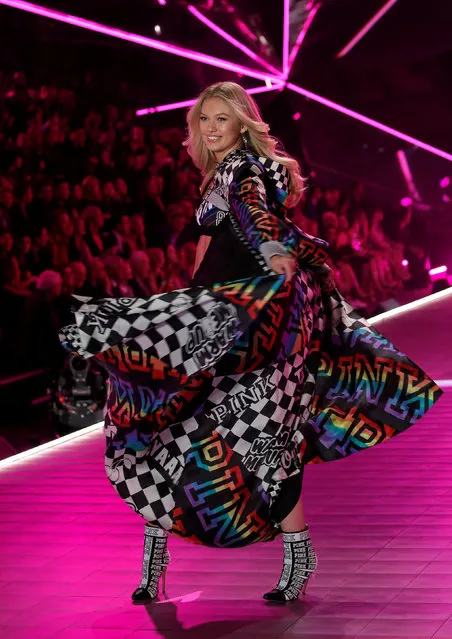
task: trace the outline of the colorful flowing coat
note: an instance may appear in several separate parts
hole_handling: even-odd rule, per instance
[[[328,256],[326,243],[303,233],[286,218],[289,177],[286,167],[237,149],[220,164],[196,214],[202,233],[212,236],[208,250],[190,288],[141,299],[102,299],[78,298],[74,324],[63,329],[61,339],[68,349],[101,361],[110,374],[105,422],[107,476],[122,499],[147,521],[188,540],[217,547],[236,547],[275,538],[280,524],[299,500],[304,465],[340,459],[386,441],[408,428],[427,412],[442,392],[425,373],[355,312],[336,290],[331,294],[322,293],[318,276]],[[297,261],[296,275],[289,281],[270,270],[270,258],[276,254],[293,256]]]

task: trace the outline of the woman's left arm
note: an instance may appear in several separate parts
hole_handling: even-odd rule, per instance
[[[271,257],[277,255],[284,257],[296,257],[297,237],[294,231],[281,219],[269,212],[267,204],[267,196],[265,186],[261,177],[253,173],[251,169],[246,168],[241,170],[232,182],[229,189],[229,201],[231,213],[239,223],[242,230],[251,246],[261,253],[269,266]]]
[[[328,257],[326,249],[327,244],[302,232],[294,225],[278,217],[270,212],[267,205],[267,195],[264,182],[261,176],[254,172],[254,167],[245,166],[240,169],[229,187],[229,201],[231,213],[238,222],[249,243],[262,254],[269,267],[280,272],[271,265],[275,256],[282,258],[295,258],[307,268],[317,268],[322,266]]]

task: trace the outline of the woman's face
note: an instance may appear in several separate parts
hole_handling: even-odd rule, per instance
[[[214,97],[204,100],[201,109],[199,126],[201,135],[205,145],[214,155],[217,161],[221,162],[231,151],[240,146],[241,138],[241,124],[226,101],[220,98]]]

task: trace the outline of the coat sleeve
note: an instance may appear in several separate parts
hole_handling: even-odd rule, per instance
[[[289,256],[297,258],[305,268],[314,268],[323,265],[328,256],[326,249],[327,243],[305,234],[289,221],[281,219],[269,211],[267,204],[267,193],[262,175],[257,172],[254,167],[243,166],[234,177],[229,188],[229,201],[231,213],[238,222],[247,240],[253,248],[260,251],[269,267],[271,257],[275,255]]]

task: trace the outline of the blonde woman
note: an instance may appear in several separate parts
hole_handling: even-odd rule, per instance
[[[75,325],[63,330],[63,341],[85,357],[95,356],[106,365],[110,378],[105,424],[107,474],[117,493],[146,521],[142,581],[132,596],[134,603],[154,600],[169,563],[168,537],[171,533],[192,542],[225,548],[272,540],[282,533],[284,548],[283,570],[275,588],[264,595],[267,600],[288,601],[304,592],[317,563],[300,499],[304,464],[335,460],[384,441],[411,425],[428,410],[441,392],[429,377],[361,319],[334,288],[324,264],[328,256],[326,243],[303,233],[286,218],[287,206],[297,203],[303,191],[298,162],[282,152],[254,102],[236,83],[222,82],[205,89],[188,114],[187,150],[203,176],[202,201],[196,213],[201,232],[192,287],[143,299],[95,300],[80,304]]]

